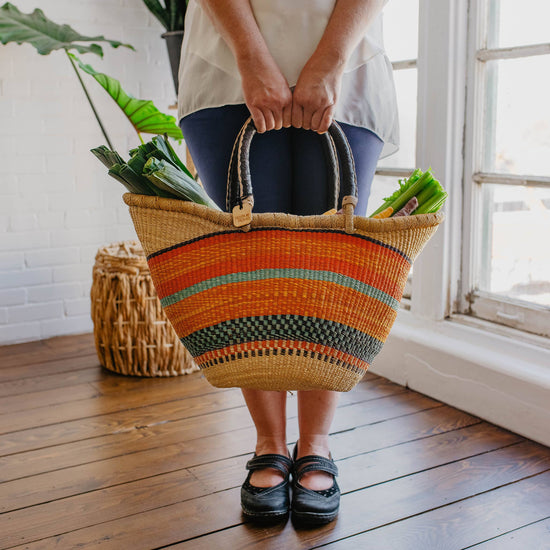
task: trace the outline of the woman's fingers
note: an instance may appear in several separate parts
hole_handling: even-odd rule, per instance
[[[291,125],[296,128],[302,128],[303,120],[303,111],[302,106],[293,100],[292,107]]]
[[[332,123],[334,114],[334,106],[328,106],[324,111],[322,115],[319,123],[317,127],[312,129],[321,134],[327,132],[329,128]]]
[[[288,128],[292,126],[292,103],[290,103],[283,108],[283,127]]]
[[[318,132],[319,128],[323,115],[326,110],[327,109],[317,109],[313,114],[311,120],[311,130]]]
[[[257,108],[252,106],[248,106],[250,112],[253,119],[254,124],[258,133],[264,133],[266,130],[266,123],[263,112]]]
[[[268,131],[272,130],[276,128],[276,121],[275,119],[276,117],[281,120],[281,124],[282,122],[282,114],[281,112],[281,116],[274,115],[274,113],[269,109],[264,108],[262,111],[265,122],[265,131]]]

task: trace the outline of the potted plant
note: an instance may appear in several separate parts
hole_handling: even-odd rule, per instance
[[[187,8],[188,0],[164,0],[161,4],[161,0],[142,0],[149,10],[160,22],[167,31],[161,35],[166,41],[168,52],[176,94],[178,93],[178,76],[181,50],[184,33],[184,21]]]

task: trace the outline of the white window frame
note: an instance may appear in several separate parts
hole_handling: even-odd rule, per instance
[[[468,54],[468,89],[466,105],[465,160],[464,171],[464,211],[462,269],[461,277],[463,290],[458,301],[458,309],[462,313],[543,336],[550,337],[550,313],[547,308],[480,290],[477,280],[479,270],[476,266],[480,252],[479,228],[481,223],[481,200],[482,184],[518,185],[533,186],[550,185],[550,177],[535,177],[524,175],[506,175],[480,171],[483,149],[480,141],[483,137],[484,125],[483,115],[485,100],[485,62],[491,60],[509,59],[550,53],[550,43],[544,44],[488,49],[487,44],[487,20],[488,0],[478,0],[470,3]]]
[[[463,237],[469,235],[465,229],[472,221],[468,208],[463,210],[463,204],[469,204],[470,196],[465,194],[467,166],[471,166],[465,142],[466,104],[473,90],[467,86],[472,77],[468,70],[468,30],[475,31],[471,26],[478,0],[420,0],[416,166],[430,166],[450,195],[445,207],[446,218],[415,263],[410,310],[401,309],[387,342],[371,368],[376,373],[550,446],[550,340],[466,314],[461,296],[469,279],[463,279],[463,256],[470,253]]]

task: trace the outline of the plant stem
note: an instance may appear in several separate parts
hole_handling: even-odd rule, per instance
[[[144,144],[144,141],[140,132],[137,132],[139,138],[142,144]]]
[[[98,114],[93,103],[85,85],[77,68],[72,58],[68,54],[67,50],[65,50],[68,58],[71,63],[81,85],[94,114],[102,132],[105,138],[110,149],[114,151],[113,146],[109,138]]]

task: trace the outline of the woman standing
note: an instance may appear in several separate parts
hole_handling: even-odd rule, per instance
[[[190,0],[185,23],[186,29],[179,75],[180,88],[178,96],[180,124],[187,144],[206,190],[221,208],[225,207],[227,171],[234,142],[244,122],[251,114],[259,135],[252,142],[250,162],[255,212],[283,212],[301,215],[321,214],[327,210],[327,180],[322,143],[318,133],[325,133],[334,119],[340,123],[348,139],[355,159],[358,183],[357,215],[365,215],[370,188],[378,158],[395,152],[398,141],[398,122],[392,68],[383,50],[381,11],[384,0]],[[243,394],[257,432],[255,455],[246,465],[249,472],[240,492],[244,515],[257,520],[286,518],[291,508],[295,520],[311,523],[325,523],[334,519],[338,513],[340,493],[335,477],[338,472],[330,454],[328,436],[338,400],[338,393],[327,391],[298,391],[299,440],[290,459],[286,443],[286,393],[243,389]],[[292,471],[293,488],[292,504],[289,495],[289,476]]]

